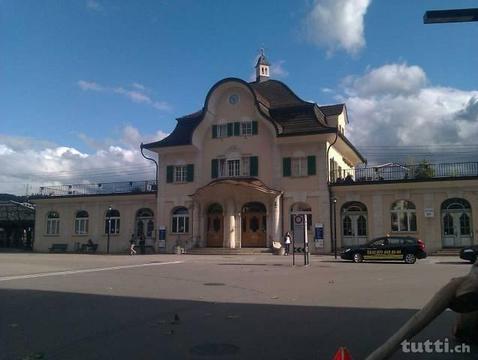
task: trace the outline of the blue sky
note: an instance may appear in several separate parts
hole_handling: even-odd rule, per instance
[[[284,81],[303,99],[324,104],[346,101],[351,123],[349,136],[370,159],[376,155],[370,146],[427,146],[427,150],[462,149],[465,155],[475,155],[474,135],[478,135],[477,48],[478,23],[424,25],[422,19],[424,11],[434,9],[477,7],[478,2],[469,0],[427,1],[332,0],[300,1],[115,1],[111,0],[31,1],[0,0],[0,166],[11,169],[0,175],[0,192],[21,192],[25,183],[85,181],[77,171],[97,176],[100,181],[102,168],[139,166],[137,177],[151,177],[137,151],[138,142],[157,139],[173,129],[176,117],[199,110],[209,89],[218,80],[231,76],[250,80],[257,51],[263,46],[273,66],[273,77]],[[118,175],[114,171],[103,174],[104,179]],[[418,125],[431,130],[424,136]]]

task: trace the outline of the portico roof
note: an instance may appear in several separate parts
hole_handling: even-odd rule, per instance
[[[190,195],[193,198],[201,195],[201,194],[220,186],[225,186],[240,187],[244,188],[258,191],[263,193],[277,196],[283,193],[282,191],[271,188],[258,179],[250,177],[246,177],[242,178],[223,178],[212,181],[206,185],[197,189],[195,193]]]

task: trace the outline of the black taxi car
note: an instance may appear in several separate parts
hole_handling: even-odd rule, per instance
[[[422,240],[408,236],[386,236],[375,238],[366,244],[356,246],[346,247],[341,250],[341,258],[345,260],[351,260],[357,263],[363,262],[365,260],[401,260],[408,264],[412,264],[416,262],[416,260],[426,258],[425,244]]]

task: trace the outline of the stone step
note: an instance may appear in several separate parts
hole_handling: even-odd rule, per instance
[[[459,256],[460,250],[461,249],[441,249],[437,251],[436,250],[433,254],[432,252],[432,256]]]
[[[264,254],[268,254],[272,253],[272,248],[241,248],[237,249],[223,248],[194,248],[192,249],[186,250],[186,254],[195,255],[245,255]]]

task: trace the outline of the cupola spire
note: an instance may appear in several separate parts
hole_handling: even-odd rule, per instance
[[[264,49],[261,49],[260,52],[255,68],[256,70],[256,82],[261,82],[269,79],[270,73],[270,64],[264,54]]]

